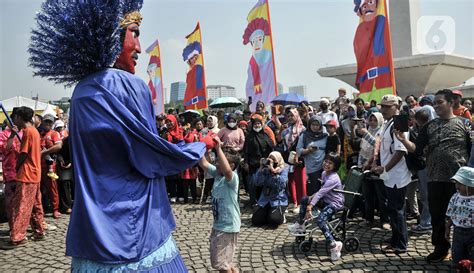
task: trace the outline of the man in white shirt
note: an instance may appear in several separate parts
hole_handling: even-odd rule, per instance
[[[393,124],[394,122],[393,117],[398,114],[401,103],[401,99],[393,95],[385,95],[382,99],[381,104],[382,108],[381,111],[385,121],[383,129],[380,134],[380,161],[376,166],[372,168],[373,172],[380,174],[380,178],[384,180],[385,189],[387,198],[387,211],[389,215],[392,232],[392,237],[389,243],[381,249],[385,253],[403,253],[407,251],[408,236],[407,233],[405,201],[406,191],[406,187],[411,181],[411,174],[406,164],[404,155],[408,152],[405,146],[398,140],[394,134]],[[408,138],[408,131],[405,136]]]
[[[325,124],[330,120],[335,120],[337,125],[336,128],[339,127],[339,123],[337,115],[335,112],[329,110],[329,107],[330,103],[328,99],[324,98],[322,99],[321,100],[319,106],[321,110],[321,111],[317,113],[317,117],[318,116],[322,119],[323,123],[324,124]]]

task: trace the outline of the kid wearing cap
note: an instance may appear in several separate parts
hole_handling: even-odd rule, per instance
[[[462,260],[466,259],[474,260],[474,254],[472,249],[474,245],[474,168],[468,167],[461,167],[452,178],[451,180],[456,183],[456,188],[457,192],[451,197],[446,214],[448,218],[446,224],[446,231],[445,235],[447,240],[449,240],[450,227],[454,225],[452,249],[452,265],[455,266]]]
[[[334,120],[328,120],[330,121],[326,122],[324,126],[325,126],[328,134],[326,148],[326,154],[328,154],[332,152],[338,154],[336,155],[340,156],[341,148],[341,142],[339,137],[336,133],[337,126],[337,122]]]

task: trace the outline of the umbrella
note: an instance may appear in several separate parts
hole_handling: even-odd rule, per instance
[[[299,94],[295,93],[285,93],[275,97],[271,102],[274,104],[288,105],[289,104],[298,104],[302,102],[308,102],[308,100],[306,98]]]
[[[201,116],[201,113],[199,111],[195,110],[186,110],[186,111],[179,114],[180,115],[184,115],[197,116]]]
[[[209,106],[209,107],[214,108],[220,108],[235,107],[240,106],[243,104],[237,98],[231,97],[222,97],[215,99]]]

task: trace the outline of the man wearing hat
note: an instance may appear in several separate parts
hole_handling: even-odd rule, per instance
[[[385,123],[380,133],[381,141],[379,155],[379,160],[375,160],[377,166],[373,167],[372,171],[380,175],[380,177],[384,182],[387,201],[387,212],[390,219],[390,224],[392,232],[392,236],[390,242],[381,249],[385,253],[403,253],[407,251],[408,241],[405,200],[407,187],[411,180],[411,174],[408,168],[404,157],[407,152],[406,147],[394,136],[393,129],[394,121],[393,117],[398,114],[401,103],[401,99],[393,95],[383,95],[381,102],[381,110]],[[408,132],[402,134],[408,139]]]
[[[339,126],[339,124],[337,114],[334,112],[329,110],[330,103],[328,99],[324,98],[322,98],[320,102],[319,107],[321,111],[317,113],[317,116],[320,117],[323,122],[323,124],[327,124],[328,121],[333,120],[335,121],[336,127],[337,129]]]
[[[466,259],[474,261],[474,254],[473,250],[474,244],[474,222],[473,218],[474,212],[474,168],[468,167],[461,167],[451,179],[456,185],[457,192],[451,197],[446,214],[448,218],[446,228],[446,239],[449,240],[450,226],[454,225],[453,233],[452,254],[452,265],[456,266],[459,261]]]
[[[59,178],[56,174],[56,161],[50,156],[60,151],[62,147],[62,142],[60,134],[52,128],[56,118],[50,114],[46,114],[43,118],[42,126],[43,130],[41,133],[41,154],[42,158],[41,163],[42,170],[41,175],[41,189],[43,196],[44,196],[49,198],[49,204],[53,212],[53,216],[56,220],[60,217],[59,206],[59,197],[57,179]],[[42,202],[46,209],[48,204],[47,202]]]
[[[425,124],[420,131],[415,143],[409,141],[407,137],[399,132],[395,132],[397,137],[409,151],[419,154],[426,153],[428,177],[428,203],[431,216],[432,232],[432,243],[435,247],[433,252],[426,257],[428,262],[440,262],[448,258],[450,243],[445,237],[446,225],[445,213],[450,199],[455,191],[455,186],[451,179],[458,169],[466,164],[469,158],[468,149],[470,145],[469,129],[461,119],[453,114],[453,105],[455,97],[452,91],[448,89],[444,89],[437,92],[434,99],[435,104],[434,108],[438,117]]]
[[[463,95],[462,91],[458,90],[453,90],[453,94],[455,95],[453,102],[453,113],[456,117],[457,116],[467,119],[470,123],[472,118],[469,109],[462,105],[461,106],[461,102]]]

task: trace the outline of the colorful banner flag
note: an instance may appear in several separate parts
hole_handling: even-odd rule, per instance
[[[164,91],[162,77],[161,59],[159,43],[157,39],[156,41],[149,46],[146,50],[146,53],[150,54],[150,60],[147,69],[147,73],[149,76],[149,81],[148,85],[150,89],[152,96],[153,104],[155,111],[155,115],[158,115],[164,113]]]
[[[248,23],[243,36],[243,44],[247,45],[249,42],[252,47],[252,56],[249,63],[248,72],[248,77],[246,87],[246,92],[248,97],[252,97],[252,110],[255,110],[257,101],[261,101],[268,105],[273,98],[278,94],[278,89],[276,79],[274,56],[268,0],[259,0],[248,15],[247,19]]]
[[[386,0],[354,0],[355,7],[354,10],[360,18],[360,21],[354,39],[354,50],[357,62],[357,68],[356,85],[360,92],[360,97],[367,101],[375,100],[379,103],[383,95],[390,94],[396,94],[396,85],[395,81],[389,24],[389,20],[387,10]]]
[[[186,88],[184,98],[184,106],[186,110],[192,109],[196,110],[200,109],[204,109],[208,107],[204,67],[204,60],[202,48],[202,39],[199,21],[194,31],[190,34],[186,36],[187,42],[187,46],[184,48],[182,56],[184,61],[188,63],[189,67],[186,80]]]

